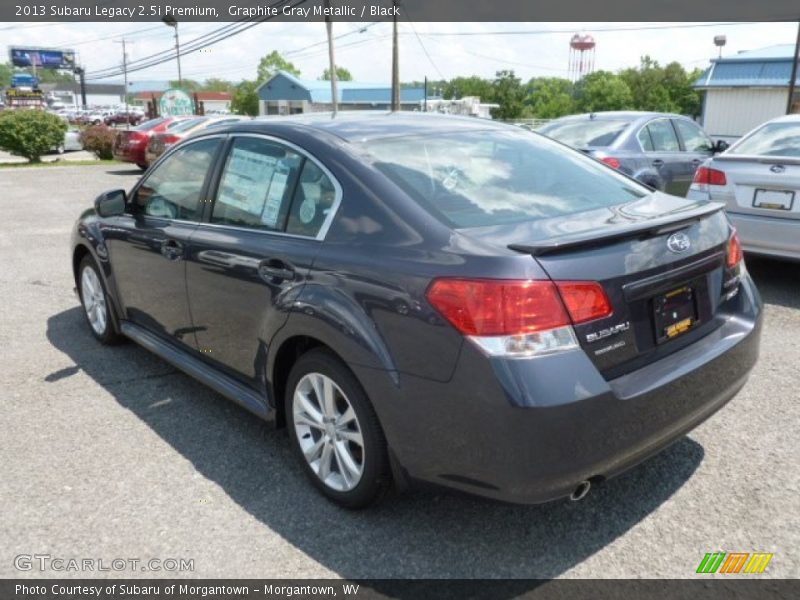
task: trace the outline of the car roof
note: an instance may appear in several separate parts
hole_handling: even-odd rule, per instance
[[[260,117],[249,121],[243,121],[213,128],[215,132],[227,131],[268,133],[277,129],[300,127],[329,133],[347,141],[365,141],[370,139],[467,131],[476,131],[492,129],[501,130],[519,130],[510,125],[479,118],[412,112],[356,111],[346,111],[333,116],[332,113],[310,113],[297,115]]]
[[[591,120],[629,120],[650,119],[656,117],[683,118],[679,114],[648,111],[599,111],[592,113],[585,113],[567,116],[556,119],[553,121],[582,120],[588,119]]]
[[[800,122],[800,114],[790,114],[788,115],[784,115],[773,119],[769,121],[770,123],[775,122]]]

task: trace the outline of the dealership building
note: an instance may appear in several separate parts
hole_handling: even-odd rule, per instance
[[[331,82],[326,80],[314,80],[302,79],[284,71],[279,71],[257,88],[259,99],[259,115],[284,115],[301,113],[330,111],[332,107]],[[391,86],[383,83],[370,83],[351,81],[337,81],[338,109],[343,110],[367,110],[371,109],[388,110],[391,106]],[[423,87],[415,87],[400,89],[400,110],[419,110],[421,103],[425,98],[425,91]]]
[[[712,60],[709,69],[695,82],[694,87],[704,92],[702,123],[704,128],[713,139],[734,140],[766,121],[786,113],[795,44],[781,44]],[[800,112],[800,88],[794,93],[792,112]],[[800,87],[800,71],[796,83]]]

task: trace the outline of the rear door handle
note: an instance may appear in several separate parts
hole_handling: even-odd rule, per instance
[[[663,166],[664,165],[664,161],[660,159],[655,159],[652,161],[652,165],[657,168],[659,168]]]
[[[279,260],[272,259],[268,260],[264,260],[259,263],[258,270],[259,276],[267,282],[272,282],[276,280],[287,280],[292,281],[295,277],[295,272],[289,265]]]
[[[695,167],[700,165],[702,161],[701,159],[693,159],[692,161],[692,165],[696,166]]]
[[[183,245],[179,242],[175,240],[165,240],[161,245],[161,254],[169,260],[178,260],[182,258],[183,254]]]

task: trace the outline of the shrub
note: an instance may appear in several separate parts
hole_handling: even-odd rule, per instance
[[[103,124],[86,127],[80,134],[80,141],[85,150],[92,151],[100,160],[109,160],[113,158],[112,150],[117,134],[116,130]]]
[[[39,110],[12,110],[0,112],[0,148],[13,154],[27,158],[31,162],[39,162],[42,155],[62,145],[67,127],[66,122],[58,116]]]

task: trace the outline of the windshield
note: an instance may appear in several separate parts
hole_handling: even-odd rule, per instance
[[[728,150],[727,154],[761,155],[770,156],[800,157],[800,122],[775,122],[767,124],[743,139]]]
[[[477,227],[554,217],[624,203],[645,196],[649,191],[602,164],[578,152],[567,149],[541,136],[521,131],[491,130],[440,134],[436,136],[412,136],[373,140],[361,143],[376,167],[431,213],[453,227]]]
[[[548,124],[537,130],[541,133],[568,145],[578,148],[591,147],[603,147],[611,145],[630,124],[628,121],[614,120],[609,120],[569,119],[571,120],[556,121]]]

